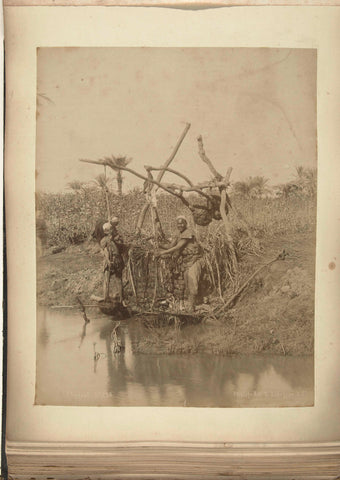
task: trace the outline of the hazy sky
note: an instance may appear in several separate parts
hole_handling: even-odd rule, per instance
[[[60,191],[72,180],[89,181],[103,171],[103,167],[79,163],[78,158],[97,159],[110,155],[126,155],[134,159],[130,166],[142,173],[144,164],[158,166],[168,158],[187,121],[191,127],[172,165],[197,182],[206,179],[211,175],[197,154],[197,135],[202,134],[206,152],[222,175],[230,165],[233,169],[231,180],[235,181],[249,176],[264,175],[273,184],[284,182],[292,178],[296,164],[316,167],[316,50],[298,49],[239,48],[42,48],[38,50],[38,73],[37,90],[39,94],[37,126],[37,190]],[[124,190],[142,183],[126,172]]]

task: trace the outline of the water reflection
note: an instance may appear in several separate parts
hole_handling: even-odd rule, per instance
[[[81,332],[80,337],[80,342],[78,348],[80,348],[83,342],[85,337],[86,337],[86,332],[87,326],[89,322],[85,321],[84,322]]]
[[[37,403],[55,405],[190,406],[221,407],[304,406],[313,404],[313,359],[309,357],[275,357],[269,356],[227,357],[207,355],[134,355],[133,346],[141,333],[137,323],[130,321],[116,322],[94,310],[89,315],[91,323],[84,323],[81,312],[42,311],[38,314],[37,357]]]
[[[49,342],[50,333],[48,329],[47,322],[47,313],[46,309],[43,309],[39,315],[39,332],[37,340],[39,345],[42,347],[46,347]]]

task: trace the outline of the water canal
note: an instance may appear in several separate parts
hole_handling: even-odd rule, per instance
[[[312,357],[298,357],[261,355],[243,356],[221,356],[204,354],[182,355],[149,355],[133,353],[133,343],[138,340],[140,329],[135,321],[121,321],[120,334],[124,349],[121,353],[113,354],[111,334],[114,324],[110,318],[98,312],[91,311],[91,322],[85,325],[80,312],[39,309],[37,323],[37,380],[36,405],[119,406],[165,406],[188,407],[265,407],[288,406],[312,406],[314,399],[314,370]]]

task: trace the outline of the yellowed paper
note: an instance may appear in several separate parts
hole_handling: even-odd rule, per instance
[[[340,201],[337,187],[338,119],[339,90],[338,86],[340,14],[337,8],[245,8],[190,12],[168,10],[119,8],[110,10],[101,8],[38,8],[33,9],[9,7],[5,10],[7,57],[6,201],[9,254],[9,398],[8,439],[15,441],[171,441],[242,442],[329,441],[338,439],[339,376],[336,368],[339,343],[339,328],[337,320],[339,279],[337,272],[337,260],[339,256],[337,207]],[[318,101],[318,223],[317,231],[315,365],[315,406],[306,408],[259,409],[139,408],[51,407],[34,405],[35,391],[36,314],[34,209],[36,140],[35,104],[37,81],[36,48],[71,47],[234,47],[267,47],[285,49],[317,49]],[[18,418],[25,418],[25,422],[18,422]]]

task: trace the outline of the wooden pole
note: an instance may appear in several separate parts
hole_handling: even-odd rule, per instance
[[[278,260],[284,260],[287,254],[286,253],[284,249],[278,256],[260,267],[248,278],[233,296],[220,308],[214,313],[217,314],[231,306],[237,298],[242,292],[249,284],[253,278],[257,275],[264,269],[272,264]]]
[[[224,224],[227,244],[231,258],[231,263],[235,273],[238,269],[238,264],[235,250],[231,233],[231,226],[227,216],[226,209],[226,204],[227,198],[226,187],[219,187],[221,197],[220,208],[220,213]],[[231,166],[227,172],[225,178],[225,184],[228,185],[229,181],[232,170]]]
[[[187,182],[189,186],[194,186],[190,179],[181,173],[176,170],[170,168],[154,167],[146,165],[144,165],[144,168],[148,171],[164,171],[175,174]]]
[[[157,296],[158,284],[158,277],[159,273],[158,264],[158,260],[159,259],[155,258],[155,280],[153,296],[151,307],[153,309],[154,306],[156,301]],[[155,206],[151,205],[150,210],[151,210],[151,214],[153,229],[156,248],[157,251],[158,249],[158,238],[157,229],[155,221],[155,214],[154,207]],[[151,192],[149,194],[151,197]]]
[[[162,167],[162,169],[159,173],[156,180],[160,183],[166,171],[166,170],[175,157],[191,125],[190,123],[187,123],[171,154]],[[149,207],[149,203],[145,203],[145,204],[140,214],[137,222],[136,229],[137,233],[141,231],[145,218],[147,212]]]
[[[130,282],[133,293],[136,299],[136,303],[138,304],[138,300],[136,288],[135,284],[132,270],[131,265],[131,259],[129,255],[127,266]]]
[[[161,170],[157,177],[157,181],[160,182],[165,174],[166,170],[175,157],[185,137],[190,128],[191,124],[190,123],[186,123],[186,125],[172,152],[170,156],[166,161],[162,167],[162,172]]]

